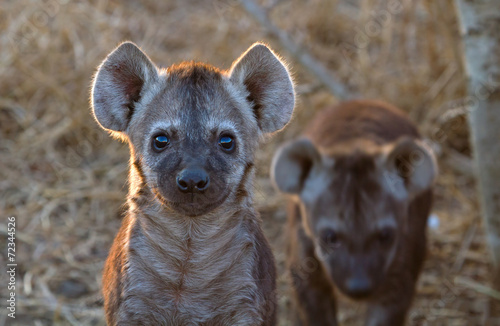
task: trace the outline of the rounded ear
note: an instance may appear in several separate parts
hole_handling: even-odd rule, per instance
[[[108,55],[99,67],[94,79],[92,90],[92,98],[91,100],[93,112],[96,119],[103,128],[115,131],[126,131],[129,121],[134,111],[135,105],[141,98],[147,88],[154,81],[158,79],[158,72],[156,67],[146,55],[133,43],[126,42],[120,45]]]
[[[293,142],[286,144],[280,148],[274,156],[271,169],[271,178],[276,187],[281,191],[285,193],[298,194],[302,191],[305,181],[314,165],[321,160],[321,156],[312,142],[308,139],[300,139]]]
[[[229,72],[231,81],[239,88],[244,90],[251,105],[261,131],[265,133],[269,133],[277,131],[281,129],[290,121],[295,103],[294,85],[287,69],[283,62],[266,46],[257,42],[239,57],[233,64]]]
[[[386,176],[386,183],[389,187],[389,190],[394,194],[396,198],[403,199],[410,197],[414,197],[432,186],[437,176],[438,170],[436,160],[431,149],[421,140],[404,137],[395,143],[387,146],[384,152],[383,159]]]

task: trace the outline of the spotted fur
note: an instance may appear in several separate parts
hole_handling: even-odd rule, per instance
[[[263,234],[260,219],[253,206],[252,190],[255,151],[262,136],[282,129],[290,119],[294,104],[293,84],[285,65],[265,45],[255,44],[236,61],[228,72],[206,64],[186,62],[163,69],[157,68],[141,50],[131,43],[124,43],[111,53],[99,68],[94,81],[92,95],[93,111],[99,125],[130,143],[131,157],[128,203],[129,208],[111,250],[104,269],[103,288],[106,317],[109,325],[276,325],[275,265],[270,247]],[[209,186],[205,192],[182,193],[176,185],[176,176],[184,169],[193,166],[202,168],[210,178]],[[216,141],[225,133],[233,136],[237,146],[232,154],[223,152]],[[165,151],[155,152],[151,142],[158,133],[168,135],[169,143]]]

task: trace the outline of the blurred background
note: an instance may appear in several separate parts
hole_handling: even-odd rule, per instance
[[[98,127],[91,114],[89,103],[90,83],[97,66],[120,41],[130,40],[136,43],[160,66],[168,66],[179,61],[196,60],[226,68],[255,41],[265,41],[289,63],[297,84],[298,101],[293,121],[286,129],[264,144],[257,157],[256,200],[268,238],[272,244],[280,272],[279,285],[280,325],[288,325],[289,297],[284,262],[285,197],[277,194],[269,180],[270,161],[279,144],[297,136],[316,112],[339,101],[275,36],[236,0],[200,1],[136,1],[3,0],[0,6],[0,227],[1,266],[5,265],[7,216],[16,216],[17,312],[15,321],[8,317],[5,309],[7,274],[0,271],[1,296],[0,325],[104,325],[100,288],[102,268],[110,246],[121,222],[127,189],[128,145],[112,139]],[[464,104],[466,81],[462,67],[462,50],[455,8],[452,0],[354,0],[346,1],[260,0],[259,4],[276,27],[307,52],[352,92],[366,98],[383,99],[396,105],[408,113],[437,153],[440,169],[434,208],[429,230],[429,252],[409,319],[409,325],[500,325],[498,311],[491,310],[494,293],[490,289],[491,269],[477,202]],[[339,318],[342,325],[360,325],[362,307],[342,299]],[[395,11],[388,10],[396,1],[401,6]]]

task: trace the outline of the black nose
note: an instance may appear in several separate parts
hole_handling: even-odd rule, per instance
[[[202,192],[208,188],[209,182],[209,178],[207,173],[203,169],[199,168],[189,168],[181,171],[177,177],[177,185],[180,191],[186,193]]]
[[[367,296],[371,293],[372,289],[372,282],[367,278],[363,278],[359,277],[357,278],[353,277],[348,280],[346,285],[347,289],[348,295],[354,298],[362,298]]]

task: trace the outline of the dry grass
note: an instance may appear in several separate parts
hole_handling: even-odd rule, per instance
[[[90,2],[54,0],[48,1],[3,1],[0,11],[0,199],[2,262],[5,258],[5,222],[8,215],[17,217],[18,314],[14,323],[6,317],[6,309],[0,310],[0,325],[103,325],[100,275],[108,249],[119,226],[126,189],[128,146],[111,139],[99,129],[90,114],[88,100],[90,81],[95,68],[108,52],[121,41],[128,39],[142,46],[155,62],[165,66],[181,60],[202,60],[225,68],[254,41],[265,40],[286,58],[288,53],[248,16],[235,0],[143,2],[94,1]],[[464,96],[464,78],[461,70],[457,26],[451,0],[402,1],[402,11],[391,15],[381,28],[371,30],[389,1],[368,0],[346,1],[294,1],[266,1],[265,5],[274,5],[271,18],[347,83],[365,96],[385,99],[407,110],[438,151],[441,168],[434,211],[440,218],[440,228],[430,231],[430,251],[411,316],[411,325],[475,325],[500,325],[499,313],[489,308],[494,300],[488,287],[489,265],[473,182],[467,128],[462,114],[448,114],[460,102],[452,102]],[[317,110],[336,101],[301,67],[290,62],[294,67],[300,97],[294,121],[287,129],[265,145],[259,155],[257,202],[281,270],[283,266],[284,197],[277,196],[268,179],[269,162],[278,144],[297,135]],[[342,304],[342,325],[359,325],[359,308]],[[285,280],[280,278],[281,325],[287,325],[288,291]],[[6,297],[6,273],[0,273],[1,301]],[[360,30],[370,29],[371,36],[356,45]]]

